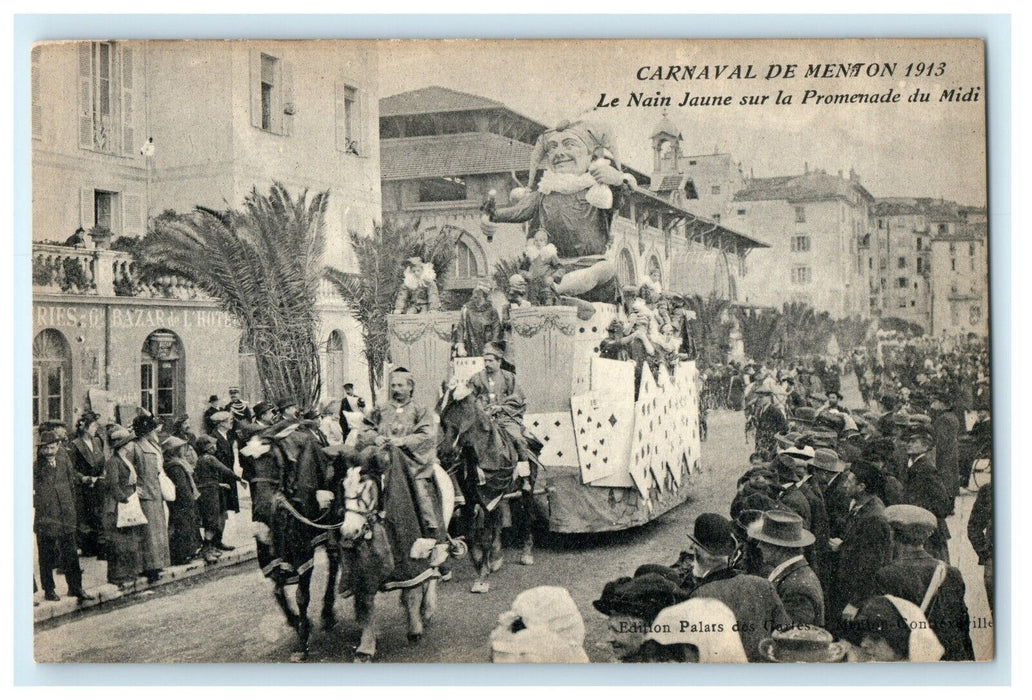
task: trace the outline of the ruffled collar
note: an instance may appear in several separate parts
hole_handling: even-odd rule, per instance
[[[568,173],[557,173],[547,169],[538,184],[538,190],[544,194],[556,193],[567,194],[573,194],[587,189],[597,184],[594,178],[590,173],[586,172],[576,175]]]

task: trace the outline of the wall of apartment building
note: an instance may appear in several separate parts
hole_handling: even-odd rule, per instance
[[[869,315],[869,278],[854,230],[863,221],[863,213],[837,199],[791,203],[784,200],[735,201],[736,215],[728,224],[770,244],[772,248],[755,250],[747,258],[748,273],[743,280],[742,300],[754,304],[778,307],[787,302],[803,302],[837,317]],[[799,207],[805,221],[797,221]]]
[[[933,334],[947,336],[972,332],[982,335],[988,335],[989,300],[988,295],[988,259],[985,239],[981,238],[965,239],[937,239],[932,242],[932,325],[931,330]]]

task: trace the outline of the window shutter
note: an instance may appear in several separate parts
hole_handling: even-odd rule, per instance
[[[41,47],[32,47],[31,54],[31,134],[32,138],[38,139],[42,137],[42,124],[41,119],[42,113],[40,89],[40,57]]]
[[[339,80],[335,84],[334,88],[335,104],[335,141],[337,150],[343,152],[347,150],[346,115],[345,98],[345,84]]]
[[[250,50],[250,104],[251,122],[252,126],[261,129],[262,125],[262,116],[261,111],[262,107],[261,96],[261,53],[257,50]]]
[[[91,188],[80,188],[80,226],[87,231],[94,227],[95,223],[94,217],[95,215],[94,190]]]
[[[93,46],[91,42],[80,42],[78,46],[79,111],[79,144],[80,148],[94,149],[93,105],[92,62],[92,54]]]
[[[282,126],[281,133],[287,135],[291,135],[293,131],[295,117],[293,113],[296,108],[294,84],[293,80],[294,76],[293,64],[291,62],[281,61],[282,68],[281,72],[282,86],[282,102],[280,118]]]
[[[146,217],[143,209],[144,205],[144,198],[139,194],[131,194],[126,194],[121,198],[123,203],[123,213],[122,218],[124,235],[142,235],[146,233]]]
[[[365,90],[356,88],[355,94],[356,102],[356,113],[355,118],[357,123],[353,123],[353,129],[355,136],[355,150],[359,156],[363,157],[368,156],[367,117],[368,105],[367,95]]]
[[[134,108],[133,51],[131,47],[119,45],[120,50],[122,114],[123,152],[128,155],[135,153],[136,147]]]

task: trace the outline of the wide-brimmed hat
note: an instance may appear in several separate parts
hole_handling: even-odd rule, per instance
[[[161,446],[164,452],[169,452],[188,444],[188,442],[176,436],[170,436],[161,442]]]
[[[120,425],[114,424],[108,432],[108,439],[111,450],[116,450],[135,439],[134,433]]]
[[[788,456],[798,460],[809,461],[815,458],[815,450],[812,446],[806,445],[798,446],[792,443],[792,445],[782,450],[780,454]]]
[[[605,584],[600,598],[592,603],[596,610],[607,616],[618,615],[627,615],[640,618],[650,623],[661,610],[687,599],[688,593],[667,577],[654,572],[633,578],[623,577]]]
[[[726,556],[732,554],[737,547],[737,542],[734,536],[731,521],[720,514],[714,513],[703,513],[696,518],[693,533],[687,535],[690,540],[708,552],[717,555]]]
[[[844,463],[840,460],[838,453],[831,449],[821,447],[814,450],[814,456],[811,465],[813,468],[825,471],[837,473],[844,471],[845,467]]]
[[[297,406],[297,403],[295,399],[291,397],[286,396],[280,398],[276,403],[278,410],[282,412],[291,407]]]
[[[775,441],[785,448],[794,447],[798,441],[802,436],[802,434],[794,431],[789,431],[791,432],[778,434],[774,436]]]
[[[843,660],[847,650],[845,644],[835,641],[830,632],[818,627],[800,626],[782,630],[775,630],[770,637],[761,641],[759,647],[761,655],[770,661],[778,663],[807,662],[838,662]]]
[[[752,523],[748,528],[748,537],[753,540],[784,547],[805,547],[814,543],[816,537],[803,527],[803,520],[799,515],[793,512],[775,510],[763,512],[761,520]]]
[[[253,414],[256,418],[276,408],[272,403],[263,401],[256,404],[253,408]]]
[[[58,443],[61,441],[56,431],[50,430],[45,430],[40,433],[37,439],[37,446],[40,447],[52,444]]]
[[[142,437],[161,427],[157,420],[151,414],[142,414],[135,417],[132,422],[132,428],[137,437]]]

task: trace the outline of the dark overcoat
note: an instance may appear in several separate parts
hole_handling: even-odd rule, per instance
[[[788,615],[794,624],[823,627],[825,623],[823,589],[817,576],[805,559],[800,559],[781,571],[772,581]]]
[[[974,654],[969,632],[970,626],[969,614],[965,599],[965,586],[960,570],[948,565],[945,579],[932,599],[925,613],[928,623],[945,649],[942,661],[974,660]],[[897,559],[878,571],[875,578],[875,594],[880,595],[891,595],[908,600],[920,607],[928,589],[936,568],[941,562],[924,551],[914,556]]]
[[[712,598],[723,602],[735,615],[743,647],[750,662],[765,661],[759,650],[760,642],[770,636],[771,630],[791,625],[791,620],[772,583],[764,578],[738,572],[732,569],[721,569],[701,579],[688,598]]]

